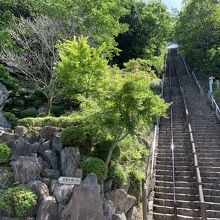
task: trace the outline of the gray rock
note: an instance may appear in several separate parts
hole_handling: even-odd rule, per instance
[[[49,196],[49,190],[46,184],[38,180],[34,181],[32,181],[27,184],[27,187],[31,189],[38,197],[38,201],[40,202],[44,199]]]
[[[57,215],[58,214],[57,211],[57,204],[55,198],[51,196],[44,198],[40,204],[40,206],[37,213],[36,220],[58,220]]]
[[[79,167],[80,163],[80,153],[78,148],[66,147],[68,148],[64,148],[61,152],[61,172],[63,176],[74,177],[76,169]]]
[[[128,195],[123,189],[117,189],[107,194],[107,199],[112,200],[114,204],[116,207],[117,211],[121,212],[120,213],[124,212],[125,214],[134,206],[136,202],[136,198],[133,196]]]
[[[79,185],[75,185],[73,189],[72,196],[69,203],[65,206],[63,210],[60,214],[59,218],[63,220],[78,220],[79,216],[80,200],[81,190],[81,186]],[[82,178],[82,171],[81,169],[77,169],[76,172],[75,177]],[[60,207],[60,211],[62,209],[61,205]]]
[[[51,181],[51,180],[47,178],[41,177],[39,180],[46,184],[49,188]]]
[[[46,150],[50,150],[51,148],[51,141],[45,141],[47,142],[43,142],[42,145],[41,143],[38,149],[38,153],[40,153],[40,154],[46,151]]]
[[[3,127],[10,128],[10,125],[9,124],[3,115],[2,112],[1,112],[7,100],[8,96],[8,92],[5,86],[1,83],[0,84],[0,127]]]
[[[95,174],[89,174],[82,182],[81,189],[80,200],[80,204],[84,204],[82,205],[80,205],[79,214],[79,220],[83,220],[87,219],[94,220],[104,220],[106,219],[103,213],[103,207],[101,198],[100,193],[100,186],[99,186],[97,178]]]
[[[112,220],[126,220],[126,217],[124,213],[120,214],[115,214],[112,216]]]
[[[34,143],[39,141],[40,137],[40,132],[41,128],[35,127],[31,127],[33,128],[28,128],[28,130],[24,137],[24,139],[31,143]]]
[[[37,180],[40,176],[40,174],[42,170],[42,162],[39,158],[33,157],[21,156],[16,159],[16,160],[11,162],[10,164],[14,172],[15,180],[19,182],[24,184],[34,180]]]
[[[61,152],[62,148],[63,148],[63,146],[61,142],[61,133],[58,133],[58,132],[54,134],[54,136],[52,144],[53,147],[56,151]]]
[[[110,200],[105,200],[103,203],[103,209],[104,215],[106,218],[106,220],[112,220],[112,215],[116,213],[116,209],[113,202]]]
[[[52,141],[54,137],[54,134],[58,132],[59,130],[59,128],[55,127],[47,126],[43,128],[42,127],[40,134],[41,139],[48,140]]]
[[[52,169],[58,170],[58,158],[56,153],[54,152],[56,151],[51,150],[47,150],[43,152],[42,155],[43,159],[49,164]]]
[[[12,160],[13,160],[20,156],[33,156],[34,147],[29,143],[27,141],[21,140],[16,140],[12,146]]]
[[[51,185],[51,190],[53,197],[55,197],[57,202],[60,204],[65,205],[68,203],[72,195],[73,190],[74,186],[75,185],[68,185],[60,184],[59,181],[55,180],[52,180]]]
[[[2,143],[13,142],[19,138],[16,134],[11,133],[3,131],[0,131],[0,143]]]
[[[60,175],[59,171],[58,170],[48,169],[43,169],[42,174],[43,177],[50,179],[58,179]]]
[[[27,134],[28,130],[26,127],[22,126],[16,126],[14,130],[14,133],[19,136],[19,139],[23,139],[26,134]]]
[[[128,211],[126,215],[127,220],[137,220],[137,209],[134,207]]]

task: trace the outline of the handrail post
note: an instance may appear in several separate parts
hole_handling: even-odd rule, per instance
[[[147,187],[148,187],[145,179],[142,179],[142,200],[143,216],[143,220],[147,220],[148,211],[147,206],[147,192],[146,194]]]

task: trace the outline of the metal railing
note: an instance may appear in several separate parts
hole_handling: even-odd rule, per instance
[[[220,109],[218,105],[210,91],[208,93],[208,97],[210,101],[212,106],[215,111],[217,117],[220,121]]]
[[[171,105],[170,108],[170,123],[171,141],[171,145],[172,161],[172,170],[173,188],[173,194],[174,212],[174,220],[178,219],[177,218],[177,212],[176,195],[176,190],[175,173],[175,153],[174,138],[173,121],[173,108],[172,104]],[[173,57],[174,56],[170,55],[169,70],[169,78],[170,96],[170,102],[172,103],[173,99],[172,85],[172,81],[171,70],[172,72],[171,65],[171,57]]]
[[[202,220],[206,220],[207,219],[206,208],[206,204],[204,199],[204,195],[203,191],[202,182],[200,170],[198,162],[198,160],[195,143],[194,140],[192,128],[190,122],[189,112],[186,99],[184,90],[179,77],[178,71],[176,71],[177,75],[177,77],[180,89],[181,89],[182,96],[184,104],[185,111],[188,128],[192,150],[193,156],[193,160],[196,171],[196,177],[198,186],[199,198],[200,209]],[[187,71],[188,69],[186,65]]]

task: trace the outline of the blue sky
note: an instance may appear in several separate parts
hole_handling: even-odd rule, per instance
[[[177,8],[179,11],[181,8],[181,4],[182,0],[162,0],[162,2],[166,4],[170,10],[173,8]],[[146,2],[150,0],[145,0]]]
[[[168,7],[169,9],[176,8],[180,10],[181,8],[181,4],[182,0],[162,0]]]

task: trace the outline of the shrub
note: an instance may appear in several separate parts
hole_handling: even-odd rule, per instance
[[[30,118],[26,118],[20,119],[18,120],[18,124],[26,127],[41,127],[50,126],[64,128],[75,125],[81,122],[82,118],[82,117],[79,112],[75,114],[71,114],[70,116],[66,117],[67,116],[55,117],[50,116],[46,117]]]
[[[64,130],[62,131],[61,138],[62,143],[66,146],[78,147],[80,151],[80,153],[85,155],[89,155],[91,150],[92,142],[91,138],[88,132],[84,126],[82,125],[77,125],[79,126],[74,126],[68,127]]]
[[[0,206],[9,216],[18,217],[27,217],[28,215],[29,208],[37,204],[37,196],[30,190],[22,186],[19,186],[15,188],[10,188],[6,190],[0,199]]]
[[[141,195],[142,180],[144,177],[144,173],[140,171],[136,170],[134,170],[130,172],[129,175],[130,184],[128,192],[129,194],[135,196],[138,202],[140,201]]]
[[[95,147],[93,154],[94,156],[99,158],[105,161],[107,159],[108,153],[112,143],[110,140],[105,140],[105,141],[98,143]],[[118,146],[117,145],[113,151],[111,159],[112,161],[116,161],[120,159],[121,153],[120,147]]]
[[[17,125],[18,119],[15,115],[16,114],[14,114],[10,112],[4,112],[4,114],[3,112],[4,116],[11,125],[13,127],[15,127]]]
[[[11,149],[12,148],[10,148],[5,144],[0,144],[0,164],[7,163],[8,163],[12,152]]]
[[[15,181],[14,178],[14,173],[10,170],[5,170],[0,174],[2,174],[0,180],[0,188],[2,189],[6,189],[12,186]]]
[[[36,109],[34,108],[30,108],[26,109],[21,112],[21,116],[22,118],[31,117],[36,117],[37,115]]]
[[[64,107],[62,105],[58,106],[57,105],[53,105],[51,108],[51,113],[56,116],[60,116],[60,115],[64,114],[65,110],[64,112]]]
[[[101,160],[98,158],[93,157],[89,157],[81,163],[81,166],[83,170],[84,175],[91,174],[89,173],[94,173],[96,174],[99,181],[105,180],[107,176],[108,172],[108,168],[106,164]]]
[[[112,178],[116,186],[121,186],[127,182],[127,176],[123,169],[121,165],[117,164],[114,164],[110,165],[109,169],[108,176],[111,180]]]

